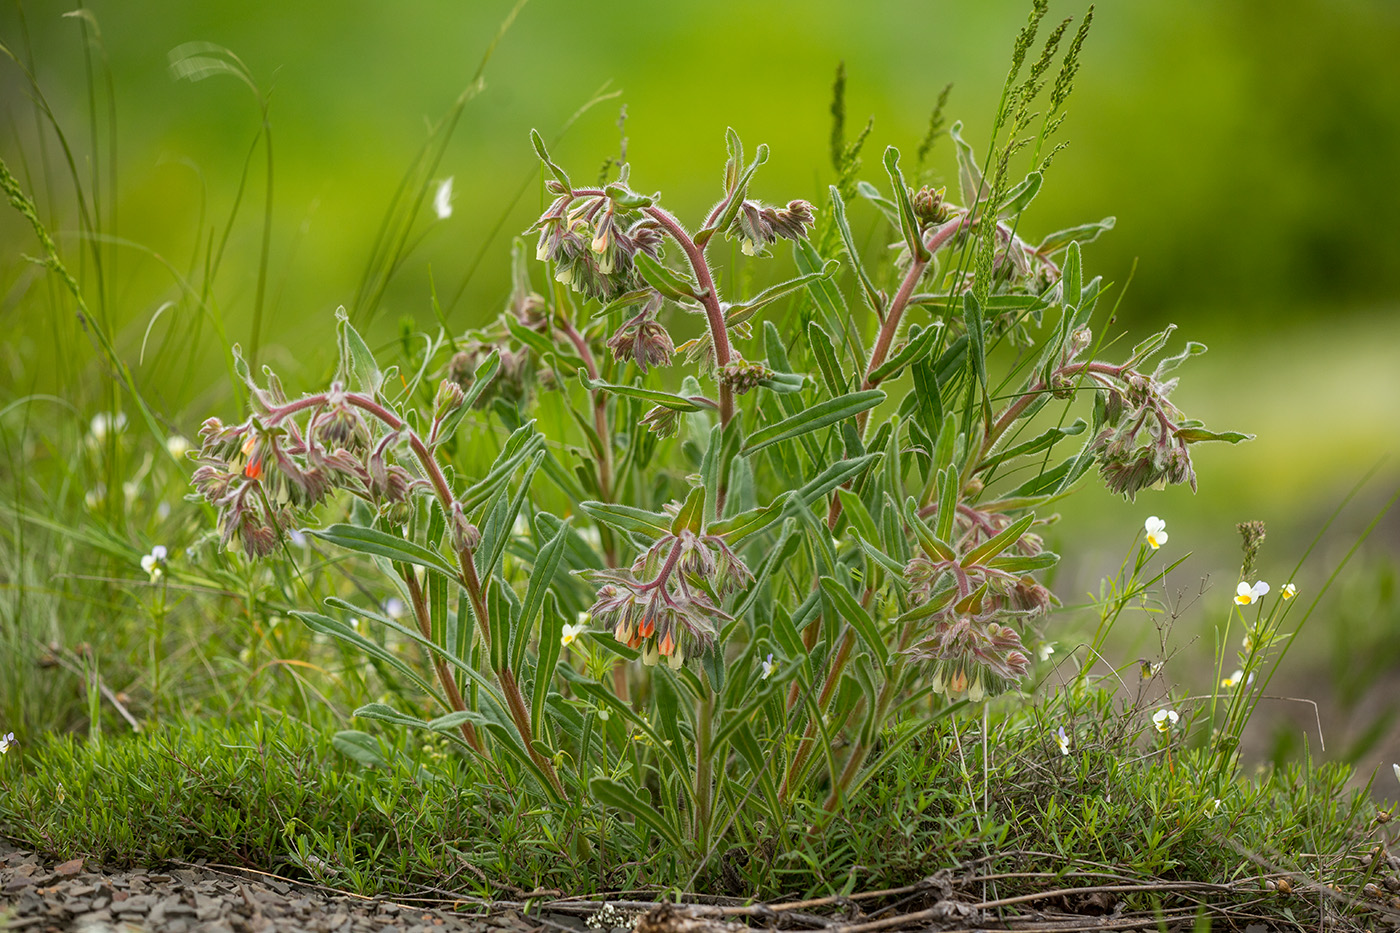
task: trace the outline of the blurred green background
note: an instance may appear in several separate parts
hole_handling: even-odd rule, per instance
[[[1070,556],[1056,587],[1072,603],[1112,567],[1148,514],[1166,517],[1174,548],[1195,552],[1174,580],[1194,594],[1209,574],[1208,618],[1221,618],[1237,572],[1235,521],[1258,518],[1270,523],[1263,574],[1280,581],[1336,503],[1376,462],[1382,465],[1298,577],[1305,595],[1321,582],[1400,480],[1396,438],[1400,423],[1400,187],[1394,180],[1400,161],[1400,5],[1388,0],[1145,0],[1099,7],[1063,133],[1070,141],[1022,224],[1031,236],[1112,214],[1118,227],[1086,250],[1089,271],[1121,284],[1133,276],[1116,321],[1132,342],[1170,321],[1213,351],[1181,372],[1180,407],[1213,427],[1258,433],[1255,443],[1199,452],[1200,496],[1178,488],[1128,504],[1090,488],[1067,503],[1051,543]],[[176,356],[148,351],[197,315],[162,260],[196,280],[201,245],[228,218],[261,117],[252,93],[227,75],[196,83],[172,79],[167,53],[189,40],[214,42],[236,52],[270,100],[274,185],[264,350],[294,392],[318,381],[333,350],[331,311],[352,299],[397,183],[472,76],[510,4],[503,2],[164,2],[87,4],[101,37],[84,56],[85,28],[68,3],[4,3],[0,40],[33,74],[66,135],[79,176],[99,189],[111,241],[106,313],[139,383],[187,435],[212,411],[231,417],[222,340],[208,327]],[[600,87],[622,94],[586,112],[552,149],[577,178],[590,178],[619,148],[620,105],[636,188],[659,191],[681,218],[694,218],[718,195],[726,125],[773,150],[755,188],[761,198],[826,200],[830,89],[837,63],[846,62],[848,133],[874,117],[866,176],[882,185],[876,155],[887,143],[913,154],[940,89],[954,83],[947,112],[982,150],[1013,37],[1027,10],[1021,1],[848,3],[832,0],[682,3],[532,1],[500,42],[434,176],[455,178],[455,213],[439,222],[425,203],[412,237],[422,239],[391,281],[371,331],[387,341],[404,315],[430,327],[433,284],[454,329],[494,317],[506,299],[510,237],[530,224],[542,196],[527,136],[533,126],[551,140]],[[36,250],[22,218],[0,213],[0,404],[37,391],[70,399],[78,426],[106,404],[108,375],[95,356],[74,359],[57,333],[70,323],[35,319],[25,298],[50,284],[22,255]],[[1400,697],[1400,617],[1393,586],[1400,522],[1388,517],[1364,549],[1348,602],[1324,602],[1290,670],[1351,678],[1360,656],[1383,699]],[[2,62],[0,153],[36,196],[42,217],[79,268],[77,211],[57,140],[38,118],[21,66]],[[259,148],[211,299],[232,340],[249,341],[266,176]],[[1368,748],[1366,762],[1400,759],[1395,732]],[[951,180],[951,148],[943,139],[932,153],[935,168]],[[1085,4],[1054,2],[1051,17],[1082,16]],[[856,226],[874,230],[871,212],[857,206]],[[1374,714],[1395,722],[1398,700]],[[757,274],[781,275],[785,258]]]

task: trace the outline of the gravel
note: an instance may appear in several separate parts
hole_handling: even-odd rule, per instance
[[[0,930],[39,933],[68,930],[91,933],[317,933],[533,933],[545,927],[513,911],[481,915],[465,915],[441,908],[425,909],[392,900],[349,896],[290,881],[203,867],[150,870],[109,871],[79,858],[58,865],[0,839]]]

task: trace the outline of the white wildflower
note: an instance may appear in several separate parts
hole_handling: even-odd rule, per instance
[[[1165,521],[1155,516],[1150,516],[1145,523],[1146,541],[1154,551],[1167,543],[1169,537],[1165,530]]]
[[[434,210],[439,220],[444,220],[450,217],[453,212],[452,202],[453,196],[453,177],[450,176],[438,184],[434,199]]]

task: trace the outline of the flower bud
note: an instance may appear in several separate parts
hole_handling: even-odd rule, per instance
[[[915,215],[923,225],[937,224],[945,222],[948,218],[948,211],[944,200],[946,193],[946,187],[936,189],[926,186],[919,189],[913,197],[913,206]]]
[[[460,385],[449,379],[445,379],[440,382],[434,401],[434,420],[441,420],[454,411],[463,404],[465,397],[464,393]]]
[[[766,379],[770,378],[773,372],[761,364],[751,363],[741,360],[737,360],[726,365],[720,370],[719,377],[721,384],[730,386],[737,394],[744,394],[761,384]]]
[[[453,501],[449,521],[452,546],[457,551],[471,551],[480,543],[480,533],[476,526],[467,521],[461,502]]]

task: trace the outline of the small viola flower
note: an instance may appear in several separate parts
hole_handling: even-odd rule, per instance
[[[15,743],[15,734],[11,732],[0,736],[0,754],[4,754],[8,752],[10,746]]]
[[[1179,722],[1179,714],[1173,710],[1163,708],[1154,713],[1152,717],[1153,725],[1159,733],[1167,733]]]
[[[778,664],[774,659],[774,655],[770,652],[761,664],[762,672],[761,679],[766,680],[776,671]]]
[[[1057,746],[1063,756],[1068,756],[1070,751],[1070,738],[1065,731],[1064,727],[1061,725],[1053,736]]]
[[[438,219],[444,220],[450,217],[453,211],[452,203],[453,193],[453,177],[449,177],[438,184],[434,199],[434,210]]]
[[[1235,602],[1242,606],[1252,604],[1268,593],[1270,589],[1268,584],[1263,581],[1259,581],[1251,586],[1248,582],[1241,581],[1237,587]]]
[[[1237,668],[1232,674],[1221,681],[1221,687],[1227,689],[1232,689],[1240,683],[1243,677],[1243,671]]]
[[[1150,516],[1145,523],[1146,541],[1154,551],[1167,543],[1169,537],[1165,530],[1165,522],[1156,516]]]
[[[1393,764],[1393,770],[1398,783],[1400,781],[1400,763],[1396,764]],[[11,734],[11,738],[13,737]]]
[[[1140,672],[1142,680],[1150,680],[1159,673],[1164,665],[1163,661],[1153,662],[1143,659],[1140,662]]]
[[[570,645],[580,637],[587,629],[589,618],[589,614],[585,612],[579,614],[577,622],[572,624],[566,623],[563,628],[561,638],[561,646],[566,647]]]
[[[1046,661],[1055,654],[1054,642],[1047,642],[1040,645],[1037,651],[1039,659],[1042,663]]]
[[[1282,599],[1287,600],[1293,598],[1296,594],[1296,586],[1291,583],[1286,583],[1281,589],[1280,594]]]
[[[163,574],[167,558],[167,548],[162,545],[155,545],[151,552],[141,558],[140,564],[142,568],[149,576],[152,583],[157,582]]]

